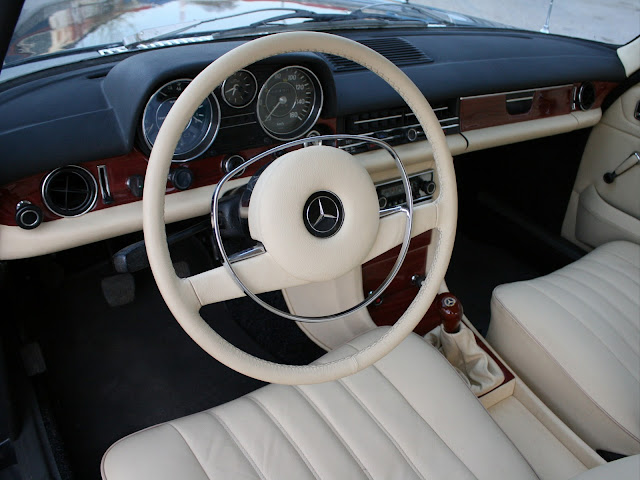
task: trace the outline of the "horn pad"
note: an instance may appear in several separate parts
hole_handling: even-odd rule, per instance
[[[379,225],[379,211],[377,193],[368,172],[355,157],[340,149],[326,146],[311,146],[287,153],[273,162],[260,176],[253,191],[249,207],[249,227],[252,238],[262,242],[267,251],[282,268],[295,277],[311,282],[326,281],[340,277],[362,264],[375,242]]]

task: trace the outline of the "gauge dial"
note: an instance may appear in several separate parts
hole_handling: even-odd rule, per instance
[[[226,79],[221,86],[223,100],[231,107],[236,108],[241,108],[245,107],[251,103],[255,97],[257,92],[257,82],[255,76],[250,72],[246,70],[239,70]]]
[[[289,140],[300,137],[312,128],[319,116],[322,107],[323,99],[322,91],[317,77],[308,69],[298,66],[291,66],[279,70],[269,77],[258,94],[257,114],[260,124],[267,133],[275,139],[284,140]]]
[[[173,161],[187,161],[195,158],[205,152],[212,143],[217,134],[220,122],[220,109],[217,99],[211,93],[196,110],[186,126],[179,140],[174,152]],[[165,84],[152,95],[144,110],[142,121],[142,131],[144,139],[148,147],[152,149],[158,134],[159,130],[171,108],[179,96],[190,83],[191,79],[179,79]]]

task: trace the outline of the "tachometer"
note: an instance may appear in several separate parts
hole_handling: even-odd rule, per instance
[[[220,121],[220,109],[219,104],[215,96],[211,93],[196,110],[184,130],[179,140],[174,153],[173,161],[187,161],[195,158],[205,152],[213,142],[218,132]],[[148,147],[152,148],[159,130],[169,111],[179,96],[190,83],[191,79],[178,79],[165,84],[154,93],[149,100],[143,112],[142,125],[143,138]]]
[[[299,66],[290,66],[279,70],[269,77],[262,87],[258,96],[257,115],[260,125],[273,138],[281,140],[291,140],[302,136],[312,128],[319,116],[322,107],[323,97],[321,86],[315,74],[306,68]]]

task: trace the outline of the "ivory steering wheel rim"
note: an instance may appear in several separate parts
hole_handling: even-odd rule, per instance
[[[217,59],[200,73],[182,93],[168,114],[159,132],[148,163],[143,200],[143,227],[148,257],[158,287],[168,307],[187,334],[205,351],[222,363],[243,374],[269,383],[292,384],[309,384],[335,380],[355,373],[373,364],[387,354],[411,333],[431,304],[444,278],[454,244],[457,214],[457,195],[453,162],[444,134],[432,109],[420,91],[402,71],[378,53],[356,42],[334,35],[316,32],[288,32],[264,37],[245,43]],[[201,101],[233,73],[251,64],[272,56],[293,52],[313,52],[338,55],[363,65],[388,83],[406,102],[418,119],[433,151],[434,169],[440,186],[437,198],[429,205],[435,218],[429,228],[435,230],[435,254],[425,280],[407,310],[385,334],[368,346],[348,356],[327,362],[298,366],[275,363],[255,357],[239,349],[222,338],[200,316],[199,309],[207,303],[203,298],[203,289],[196,284],[194,278],[180,279],[176,275],[170,258],[165,229],[164,209],[166,182],[173,153],[185,125]],[[412,235],[422,233],[414,229]]]

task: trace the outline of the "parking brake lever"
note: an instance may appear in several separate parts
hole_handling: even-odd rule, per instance
[[[614,182],[616,178],[620,176],[628,171],[635,166],[640,164],[640,153],[636,151],[630,155],[617,167],[611,172],[607,172],[603,175],[603,179],[605,183],[610,184]]]

